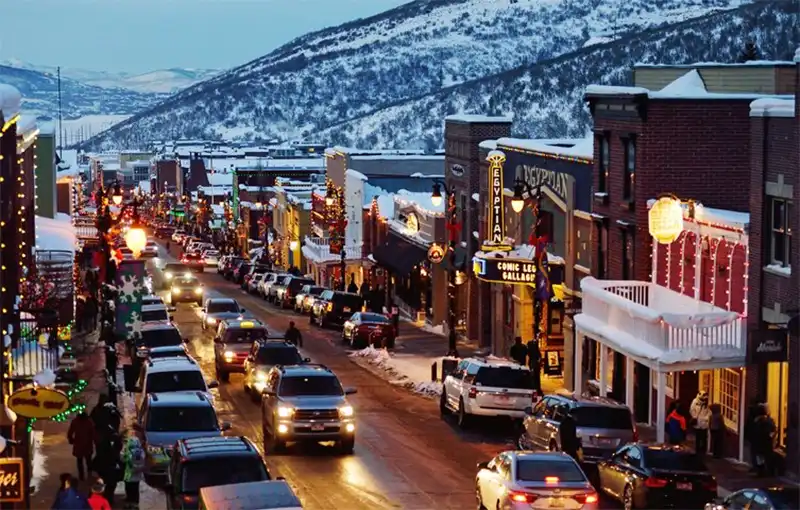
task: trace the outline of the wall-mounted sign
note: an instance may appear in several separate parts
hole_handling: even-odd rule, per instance
[[[485,258],[476,256],[473,260],[473,272],[479,280],[496,283],[536,285],[536,261],[527,259],[497,258],[489,257]],[[548,281],[552,285],[562,284],[564,277],[563,264],[551,264],[547,266]]]
[[[463,176],[465,171],[463,166],[458,164],[453,164],[451,167],[451,174],[456,177],[461,177]]]
[[[24,471],[22,458],[0,458],[0,502],[11,503],[18,503],[24,501]]]
[[[69,399],[66,394],[60,391],[48,388],[39,388],[27,387],[16,391],[9,396],[8,404],[10,409],[20,416],[27,418],[48,419],[53,417],[62,412],[67,410],[70,404]]]
[[[489,180],[488,227],[488,237],[484,242],[484,251],[509,251],[513,248],[505,243],[504,202],[503,167],[505,156],[503,152],[494,150],[490,152],[486,159],[490,164],[488,175]]]
[[[788,360],[788,331],[784,329],[764,329],[760,330],[751,331],[747,351],[748,364],[758,364],[774,362],[784,362]]]
[[[680,200],[670,197],[662,197],[655,202],[650,209],[648,215],[648,221],[649,231],[652,237],[660,244],[669,244],[675,241],[679,237],[683,230],[683,209]]]
[[[569,176],[567,174],[534,166],[524,165],[520,165],[517,169],[517,175],[521,175],[522,179],[530,185],[534,189],[539,186],[544,186],[551,189],[563,202],[567,203],[567,197],[570,196]]]
[[[442,263],[445,253],[445,249],[440,245],[432,243],[428,250],[427,256],[429,261],[435,264]]]
[[[419,219],[415,213],[409,212],[406,216],[406,227],[407,231],[411,234],[415,234],[419,232],[420,226]]]

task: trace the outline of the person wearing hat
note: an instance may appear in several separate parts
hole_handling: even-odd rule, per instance
[[[76,490],[76,481],[70,473],[62,473],[59,478],[60,484],[55,500],[52,506],[52,510],[85,510],[90,508],[89,504],[85,496]]]
[[[106,488],[102,478],[98,478],[92,488],[92,493],[88,500],[91,510],[111,510],[111,507],[104,495]]]
[[[707,392],[700,390],[690,406],[690,414],[694,423],[695,443],[695,450],[698,455],[702,456],[706,455],[708,448],[708,441],[709,427],[712,413],[709,407],[709,400]]]

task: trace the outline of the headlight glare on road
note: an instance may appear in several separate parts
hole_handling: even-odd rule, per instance
[[[278,407],[277,412],[279,417],[282,418],[287,418],[291,417],[294,413],[294,409],[290,407],[286,407],[280,406],[282,407]]]
[[[339,408],[340,417],[351,417],[354,415],[354,411],[352,407],[350,406],[346,406]]]

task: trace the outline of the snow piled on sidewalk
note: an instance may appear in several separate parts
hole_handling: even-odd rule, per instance
[[[370,346],[361,350],[350,353],[350,356],[354,361],[364,363],[381,371],[392,384],[397,384],[422,395],[438,398],[442,392],[442,383],[431,381],[431,365],[436,362],[440,372],[443,357],[430,357],[415,355],[392,353],[385,349],[377,349]]]
[[[30,482],[34,492],[38,490],[43,480],[48,477],[48,472],[46,468],[47,458],[42,451],[43,431],[33,431],[32,436],[33,455],[32,456],[32,470]]]

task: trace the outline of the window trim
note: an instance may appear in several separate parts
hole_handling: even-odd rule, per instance
[[[630,280],[634,279],[635,261],[635,239],[634,234],[629,228],[621,228],[622,244],[622,280]]]
[[[791,268],[791,246],[792,242],[791,219],[792,200],[779,197],[768,196],[769,212],[769,230],[770,234],[769,255],[770,264],[782,267]],[[784,236],[784,245],[783,249],[786,262],[782,262],[775,257],[776,253],[776,236]],[[782,222],[783,228],[775,229],[775,207],[776,203],[783,203]]]
[[[635,185],[636,163],[636,154],[637,144],[635,135],[631,135],[622,138],[624,159],[623,176],[623,199],[632,203],[635,199]],[[631,158],[631,148],[633,153],[633,158]]]
[[[599,140],[598,146],[599,150],[598,167],[599,171],[598,176],[598,187],[597,192],[602,193],[608,193],[608,181],[610,162],[610,141],[607,133],[603,133],[598,136]]]

